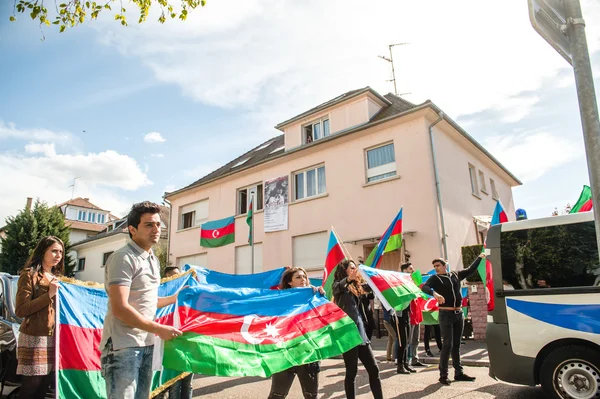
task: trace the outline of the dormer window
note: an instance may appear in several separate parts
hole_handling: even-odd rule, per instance
[[[303,135],[304,145],[318,140],[330,135],[330,126],[328,118],[324,118],[303,126]]]

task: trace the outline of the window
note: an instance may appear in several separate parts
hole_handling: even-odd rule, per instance
[[[250,158],[246,158],[246,159],[241,160],[231,167],[232,169],[236,167],[240,166],[246,163]]]
[[[292,254],[293,258],[292,262],[294,267],[301,267],[309,269],[316,268],[322,269],[324,265],[324,260],[323,253],[327,252],[328,235],[326,231],[325,232],[321,232],[292,237]]]
[[[312,141],[316,141],[330,135],[330,128],[329,119],[327,118],[325,119],[321,119],[304,126],[303,131],[304,132],[303,137],[305,145],[312,142]]]
[[[98,219],[98,223],[104,224],[105,222],[105,214],[99,214]]]
[[[115,251],[111,251],[103,254],[103,259],[102,266],[103,268],[106,264],[109,258],[112,254]]]
[[[254,210],[263,210],[263,187],[262,183],[257,185],[248,187],[242,189],[238,189],[237,194],[237,215],[242,215],[247,213],[250,203],[251,199],[254,198]]]
[[[501,232],[501,240],[502,278],[517,290],[530,289],[579,287],[600,286],[600,268],[594,221]]]
[[[85,258],[79,258],[78,261],[75,272],[82,271],[85,269]]]
[[[87,213],[86,211],[81,211],[81,209],[78,213],[78,220],[82,221],[86,221]]]
[[[262,255],[262,243],[255,243],[254,250],[254,269],[252,269],[252,249],[250,245],[239,246],[235,248],[235,274],[248,274],[257,273],[262,271],[263,256]]]
[[[176,263],[177,267],[183,270],[183,268],[186,264],[205,267],[207,266],[207,252],[193,255],[178,257]]]
[[[310,169],[300,172],[294,174],[294,199],[298,200],[326,193],[326,185],[325,166],[320,166],[315,168]]]
[[[385,145],[366,150],[367,176],[367,182],[371,182],[391,177],[396,175],[396,168],[395,159],[394,144],[390,143]]]
[[[478,197],[479,197],[479,190],[478,186],[476,170],[474,166],[470,164],[469,165],[469,170],[472,193],[472,194]]]
[[[491,187],[492,198],[498,200],[499,198],[498,191],[497,193],[496,188],[494,180],[490,178],[490,189]]]
[[[480,170],[478,171],[479,179],[479,183],[481,188],[481,192],[487,194],[486,182],[484,173],[482,173],[484,172]]]
[[[200,201],[186,205],[179,208],[179,230],[198,227],[203,223],[208,220],[208,199]]]
[[[278,147],[274,149],[269,153],[272,154],[279,151],[283,150],[285,147],[286,146],[282,146]]]

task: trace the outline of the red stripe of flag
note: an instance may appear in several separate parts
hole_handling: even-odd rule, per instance
[[[288,341],[311,332],[318,330],[347,316],[342,310],[332,303],[328,303],[303,313],[287,317],[269,316],[254,316],[247,331],[254,339],[263,339],[262,344],[274,344]],[[244,324],[244,316],[237,316],[219,313],[203,312],[187,307],[180,306],[179,310],[182,323],[181,332],[193,332],[199,334],[242,343],[248,343],[241,331]],[[278,335],[274,337],[269,334],[270,329],[276,328]]]
[[[234,229],[234,223],[233,223],[219,229],[208,230],[202,229],[201,232],[201,238],[212,239],[222,237],[229,234],[233,234],[235,230]],[[218,232],[216,236],[212,236],[216,230]]]
[[[60,352],[59,359],[59,370],[72,369],[86,371],[97,371],[101,370],[100,361],[101,352],[98,348],[101,340],[102,329],[86,328],[79,327],[67,324],[61,324],[59,331]]]
[[[398,286],[402,286],[412,282],[410,275],[406,274],[399,274],[398,274],[374,275],[369,276],[374,284],[382,293],[386,290]]]

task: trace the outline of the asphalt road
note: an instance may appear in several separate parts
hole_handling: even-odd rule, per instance
[[[425,368],[419,368],[417,374],[405,375],[396,375],[394,363],[379,360],[380,370],[385,399],[407,399],[430,398],[440,399],[449,398],[481,398],[540,399],[545,398],[541,388],[517,386],[496,381],[489,377],[487,367],[465,367],[465,372],[478,378],[475,382],[456,382],[448,386],[443,386],[437,382],[439,375],[436,365]],[[195,398],[218,399],[267,399],[270,389],[270,379],[251,377],[230,378],[218,377],[195,376],[193,383]],[[343,381],[345,373],[343,359],[327,359],[321,363],[319,399],[341,399],[345,397],[343,386]],[[359,365],[359,374],[357,378],[357,398],[371,398],[366,370]],[[299,383],[296,379],[287,398],[294,399],[302,399]]]

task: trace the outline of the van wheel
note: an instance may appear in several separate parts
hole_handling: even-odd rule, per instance
[[[555,350],[545,359],[541,367],[540,374],[540,380],[543,389],[548,396],[557,399],[600,399],[600,352],[593,349],[581,346],[566,346]]]

